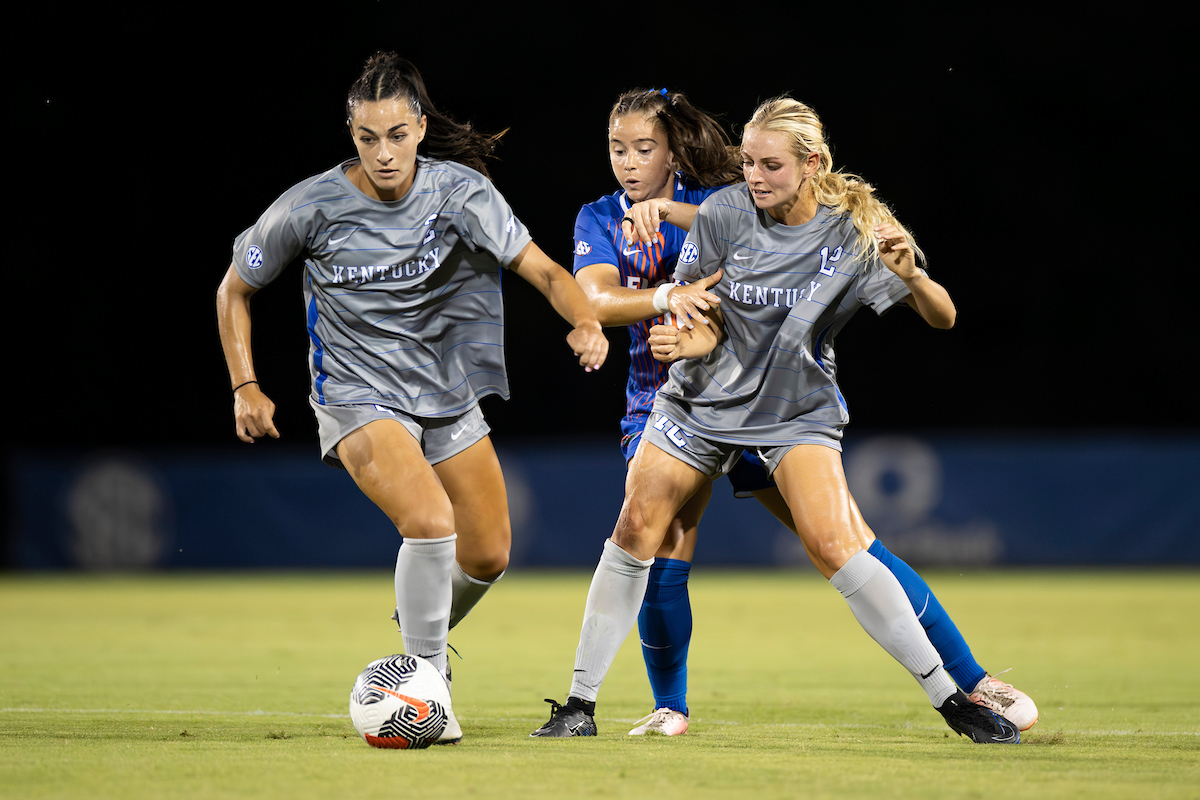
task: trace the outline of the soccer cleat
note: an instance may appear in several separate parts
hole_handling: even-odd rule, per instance
[[[597,728],[592,714],[583,709],[570,705],[571,698],[568,698],[568,705],[561,705],[551,699],[544,700],[552,705],[552,710],[550,718],[547,722],[530,734],[531,737],[544,737],[563,738],[579,736],[597,736]]]
[[[958,691],[937,708],[950,728],[961,735],[967,735],[973,742],[984,744],[990,743],[1015,744],[1020,743],[1020,732],[1012,722],[987,708],[973,703],[962,691]]]
[[[629,735],[659,735],[672,736],[687,733],[689,717],[676,710],[663,707],[657,709],[651,714],[639,721],[636,727],[629,731]]]
[[[463,735],[462,730],[450,706],[446,707],[447,719],[447,724],[442,734],[435,743],[437,745],[456,745],[460,743]],[[445,678],[448,694],[450,693],[451,687],[451,671],[448,663]]]
[[[1026,731],[1038,721],[1039,714],[1036,706],[1029,696],[1012,686],[990,675],[985,675],[969,696],[969,700],[1007,718],[1021,731]]]

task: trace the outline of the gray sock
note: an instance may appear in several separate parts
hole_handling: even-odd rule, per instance
[[[645,593],[653,558],[646,561],[638,560],[618,546],[610,539],[605,542],[603,554],[593,577],[586,603],[570,696],[593,702],[614,658],[635,624]]]
[[[453,629],[473,608],[490,588],[503,577],[503,572],[490,582],[476,579],[466,574],[456,561],[451,570],[452,598],[451,614],[448,628]]]
[[[454,564],[456,535],[435,539],[405,539],[398,552],[395,575],[397,609],[405,653],[427,659],[444,674],[446,669],[446,644],[452,598],[451,573]]]
[[[942,661],[922,628],[902,587],[892,573],[867,550],[860,550],[830,579],[830,583],[841,593],[864,630],[915,677],[936,708],[956,691],[956,686],[942,667]]]

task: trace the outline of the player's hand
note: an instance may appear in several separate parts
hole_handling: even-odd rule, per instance
[[[680,329],[670,324],[652,326],[648,333],[647,340],[652,356],[660,362],[670,363],[680,358],[680,347],[682,340]]]
[[[582,323],[571,331],[567,338],[568,343],[579,360],[580,365],[588,372],[599,369],[606,359],[608,350],[608,342],[598,321],[591,321]]]
[[[675,315],[681,327],[694,328],[694,319],[708,326],[709,322],[704,313],[721,303],[721,298],[709,290],[720,282],[724,271],[719,269],[715,274],[689,284],[673,288],[667,295],[668,306],[671,313]]]
[[[882,224],[874,226],[873,231],[879,246],[880,256],[882,263],[903,280],[909,280],[919,273],[916,263],[915,256],[907,236],[892,224]]]
[[[626,215],[629,221],[622,221],[622,231],[628,244],[647,243],[653,244],[660,242],[659,229],[660,222],[667,220],[673,201],[662,198],[652,198],[633,204],[629,209]]]
[[[240,387],[234,394],[234,413],[236,426],[235,433],[243,442],[252,443],[257,438],[268,436],[277,439],[281,437],[273,422],[273,416],[276,406],[259,388],[257,382]]]

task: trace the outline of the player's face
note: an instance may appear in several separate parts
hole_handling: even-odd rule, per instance
[[[417,146],[423,140],[426,130],[426,119],[423,115],[419,119],[403,98],[360,103],[355,109],[350,125],[353,138],[361,164],[352,177],[363,192],[380,200],[394,200],[402,198],[412,185],[415,176]]]
[[[812,189],[807,180],[815,173],[819,162],[819,154],[811,153],[803,160],[796,157],[790,149],[791,138],[786,133],[746,128],[742,143],[742,165],[744,177],[756,206],[768,212],[776,220],[789,224],[789,216],[795,210],[804,206],[806,200],[812,197]]]
[[[613,173],[633,203],[653,198],[670,198],[673,194],[674,160],[664,131],[652,115],[633,113],[613,118],[609,128],[609,150]]]

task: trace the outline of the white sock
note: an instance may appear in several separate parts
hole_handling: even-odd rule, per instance
[[[942,661],[922,628],[902,587],[893,574],[877,559],[865,550],[861,549],[829,581],[841,593],[864,630],[915,677],[935,707],[939,707],[958,689],[942,666]]]
[[[438,539],[405,539],[398,551],[395,575],[397,609],[405,653],[427,659],[444,674],[446,670],[446,644],[452,598],[451,573],[454,563],[456,534]]]
[[[570,696],[593,702],[614,658],[635,624],[644,598],[653,558],[643,562],[627,553],[610,539],[605,542],[604,549],[590,587],[586,603]]]
[[[476,579],[466,574],[456,560],[451,570],[452,602],[449,628],[453,629],[473,608],[490,588],[504,576],[503,572],[490,582]]]

